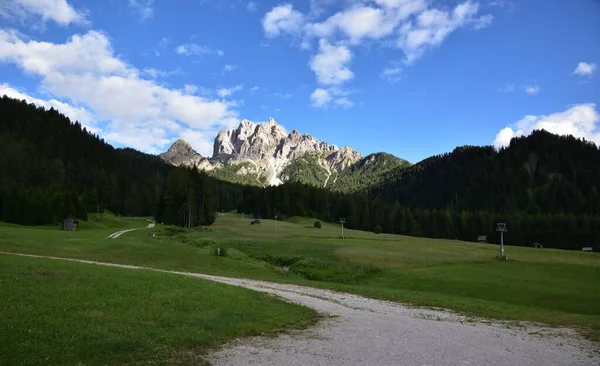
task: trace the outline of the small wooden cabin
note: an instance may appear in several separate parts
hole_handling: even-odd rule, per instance
[[[69,216],[63,220],[62,225],[62,230],[67,231],[77,231],[78,223],[78,222],[73,216]]]

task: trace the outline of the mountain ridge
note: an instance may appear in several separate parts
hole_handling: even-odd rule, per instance
[[[167,151],[159,155],[165,161],[173,165],[193,167],[209,172],[215,177],[232,182],[266,186],[278,185],[290,181],[300,182],[324,187],[331,186],[344,171],[363,159],[360,153],[348,146],[344,146],[340,149],[337,145],[319,140],[307,133],[302,134],[293,128],[289,133],[271,117],[268,122],[258,123],[245,119],[235,128],[221,130],[214,139],[212,158],[204,157],[193,149],[191,145],[183,139],[176,140]]]

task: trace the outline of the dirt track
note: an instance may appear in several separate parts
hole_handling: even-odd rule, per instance
[[[324,315],[324,319],[316,326],[306,330],[293,331],[274,337],[259,337],[234,341],[209,356],[210,361],[217,365],[438,365],[600,365],[599,353],[592,354],[591,350],[598,350],[598,346],[582,339],[571,330],[516,326],[512,323],[502,324],[463,317],[446,311],[414,308],[401,304],[365,298],[360,296],[300,286],[190,273],[159,270],[133,266],[63,258],[43,257],[48,258],[133,269],[145,269],[191,276],[243,287],[278,296],[289,301],[313,308]],[[40,256],[0,252],[0,253],[36,257]]]

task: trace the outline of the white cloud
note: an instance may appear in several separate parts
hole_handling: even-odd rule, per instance
[[[537,85],[525,85],[524,87],[523,85],[524,91],[528,94],[533,95],[537,94],[540,90],[540,87]]]
[[[39,78],[41,89],[58,99],[68,100],[71,104],[84,107],[96,116],[97,120],[108,121],[102,132],[107,140],[115,143],[124,144],[149,152],[159,152],[169,140],[168,135],[187,129],[205,131],[232,125],[237,119],[237,113],[232,108],[234,103],[208,99],[188,94],[180,90],[167,88],[153,81],[142,78],[142,73],[136,68],[115,56],[109,41],[103,33],[90,31],[82,35],[75,35],[62,44],[57,44],[22,39],[16,34],[0,30],[0,61],[14,64],[28,74]]]
[[[258,10],[258,6],[257,3],[251,1],[247,4],[246,9],[249,12],[254,12]]]
[[[221,88],[217,90],[217,95],[222,98],[228,97],[232,95],[234,93],[243,90],[243,85],[237,85],[231,88]]]
[[[437,47],[453,32],[463,26],[473,22],[474,16],[478,10],[478,5],[469,0],[458,5],[450,12],[437,9],[430,9],[419,14],[414,22],[405,24],[401,27],[401,31],[397,45],[405,54],[405,64],[411,64],[419,58],[430,49]]]
[[[249,89],[250,93],[250,95],[252,95],[261,88],[257,86],[255,86]]]
[[[354,76],[353,72],[346,66],[352,59],[352,54],[346,46],[342,45],[336,46],[331,44],[325,40],[321,40],[319,43],[319,53],[313,57],[310,63],[310,67],[316,74],[318,82],[325,85],[339,85],[347,81],[351,80]]]
[[[263,29],[267,37],[275,37],[285,33],[295,33],[301,30],[302,25],[304,24],[304,18],[303,14],[296,10],[294,10],[292,4],[284,4],[273,8],[273,9],[266,13],[262,20]]]
[[[577,138],[582,138],[600,144],[600,130],[598,123],[600,120],[600,116],[595,109],[596,104],[581,104],[570,107],[567,111],[560,112],[545,116],[528,115],[513,125],[502,129],[495,138],[494,145],[498,148],[509,146],[511,138],[529,135],[533,131],[542,129],[554,134],[565,135],[571,135]]]
[[[321,23],[310,23],[306,25],[306,31],[309,36],[314,36],[322,38],[330,38],[339,32],[348,39],[351,44],[359,44],[364,38],[379,39],[385,36],[391,35],[395,29],[399,26],[400,22],[413,14],[426,8],[426,4],[424,0],[399,1],[380,1],[381,8],[371,6],[355,5],[348,8],[331,16]]]
[[[12,98],[25,101],[47,109],[53,108],[57,110],[61,113],[70,118],[72,122],[79,121],[84,126],[93,131],[95,130],[93,124],[95,119],[91,112],[86,109],[85,107],[75,106],[53,99],[45,100],[33,97],[27,94],[21,92],[11,87],[8,84],[4,83],[0,85],[0,97],[4,95]]]
[[[310,99],[312,103],[312,106],[317,107],[324,107],[329,104],[332,100],[333,99],[330,93],[326,90],[321,88],[316,88],[310,96]]]
[[[184,93],[187,94],[194,94],[198,91],[198,87],[196,85],[186,84],[184,86]]]
[[[475,30],[479,30],[487,27],[490,26],[494,18],[492,14],[487,14],[473,20],[472,23]]]
[[[227,64],[223,66],[222,74],[223,74],[234,71],[234,70],[238,69],[238,66],[236,65]]]
[[[390,68],[385,68],[380,75],[383,78],[391,82],[396,82],[400,80],[401,78],[402,73],[403,69],[400,67],[392,67]]]
[[[354,106],[354,103],[349,100],[349,99],[345,97],[342,97],[337,99],[333,102],[337,105],[344,108],[350,108]]]
[[[154,0],[129,0],[129,5],[138,15],[142,21],[152,18],[154,14],[153,4]]]
[[[180,68],[175,69],[168,71],[161,70],[154,68],[149,67],[143,69],[144,74],[148,75],[149,76],[154,79],[159,78],[164,78],[176,75],[180,75],[184,74],[183,70]]]
[[[329,87],[328,89],[320,88],[316,88],[310,96],[311,105],[316,108],[327,108],[331,104],[338,107],[347,108],[353,107],[354,103],[348,99],[349,92],[338,87]]]
[[[223,57],[224,53],[222,50],[216,50],[210,47],[204,45],[200,45],[195,43],[191,43],[189,44],[182,44],[175,48],[175,52],[180,55],[186,56],[199,55],[205,55],[216,54]]]
[[[518,88],[524,92],[531,95],[534,95],[539,93],[540,89],[539,85],[525,84],[515,85],[517,84],[510,83],[498,89],[498,91],[506,93],[510,93],[514,92],[516,88]]]
[[[81,10],[77,10],[70,5],[66,0],[2,0],[0,3],[0,16],[7,18],[14,17],[25,19],[31,16],[40,16],[43,21],[52,20],[62,26],[66,26],[72,23],[82,25],[88,25],[85,12]]]
[[[596,64],[592,63],[580,62],[576,68],[573,72],[573,74],[583,76],[590,76],[595,72],[596,68]]]
[[[430,8],[431,0],[349,0],[344,2],[340,10],[320,21],[316,21],[335,0],[311,0],[310,9],[307,15],[293,9],[292,4],[285,4],[274,7],[263,17],[262,22],[266,38],[289,34],[296,36],[296,44],[302,49],[311,50],[313,40],[318,39],[319,52],[313,56],[309,63],[310,68],[315,72],[318,82],[323,85],[340,85],[352,79],[355,75],[347,66],[354,57],[351,48],[362,45],[367,41],[388,47],[391,45],[405,53],[402,62],[384,70],[379,76],[390,81],[398,81],[405,66],[412,64],[428,51],[440,46],[450,34],[462,27],[477,30],[487,27],[492,23],[493,17],[490,13],[478,16],[479,4],[473,0],[465,0],[453,8],[447,9]]]

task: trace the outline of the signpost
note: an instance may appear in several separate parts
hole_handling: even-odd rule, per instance
[[[508,231],[506,223],[497,223],[496,227],[496,231],[499,231],[501,234],[500,259],[508,260],[507,259],[507,257],[504,252],[503,239],[503,234]]]
[[[341,235],[343,239],[344,237],[344,230],[343,232],[344,225],[345,221],[346,223],[346,218],[340,218],[339,221],[340,222],[342,226],[341,227]]]

